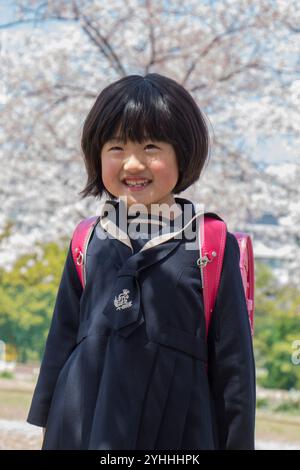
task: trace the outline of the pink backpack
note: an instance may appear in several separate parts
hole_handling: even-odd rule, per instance
[[[204,305],[206,324],[206,335],[207,335],[220,281],[227,230],[225,222],[208,215],[201,218],[201,225],[204,219],[204,227],[202,245],[199,249],[201,255],[197,261],[202,274]],[[233,232],[236,238],[240,249],[240,269],[243,283],[252,337],[254,332],[254,260],[252,242],[249,234],[241,232]],[[98,215],[83,220],[78,224],[74,231],[71,244],[72,253],[79,278],[84,289],[86,277],[85,268],[86,252],[90,237],[96,224],[99,219]]]

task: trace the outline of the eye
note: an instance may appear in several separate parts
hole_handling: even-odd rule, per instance
[[[153,144],[149,144],[145,146],[147,147],[145,148],[149,147],[153,147],[155,149],[159,148],[155,145]]]
[[[120,147],[115,147],[117,146],[111,148],[108,150],[124,150]]]

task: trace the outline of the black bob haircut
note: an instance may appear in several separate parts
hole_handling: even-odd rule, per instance
[[[84,160],[87,172],[87,180],[85,188],[79,193],[82,197],[90,196],[101,197],[104,192],[114,199],[114,195],[110,194],[103,185],[101,165],[101,151],[104,144],[114,136],[119,129],[118,134],[125,143],[129,140],[141,143],[147,139],[164,141],[172,145],[175,151],[179,175],[176,185],[171,192],[177,194],[186,189],[198,179],[210,152],[210,140],[208,128],[204,117],[196,103],[186,89],[174,80],[157,73],[150,73],[144,76],[137,75],[128,75],[112,83],[102,90],[88,114],[84,122],[81,140],[81,146],[84,156]]]

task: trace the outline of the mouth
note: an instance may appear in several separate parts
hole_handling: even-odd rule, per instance
[[[140,191],[144,189],[149,186],[149,185],[153,181],[147,178],[128,177],[123,179],[122,182],[130,191]]]

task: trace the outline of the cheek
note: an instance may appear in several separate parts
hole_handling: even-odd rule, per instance
[[[111,180],[115,178],[118,174],[120,170],[120,163],[112,159],[108,159],[104,157],[104,158],[101,159],[102,171],[102,178],[104,182],[108,180]]]
[[[178,175],[177,165],[176,162],[165,160],[167,161],[160,161],[152,162],[151,167],[150,166],[151,171],[157,180],[162,179],[165,183],[169,181],[173,184],[174,179],[177,179]]]

